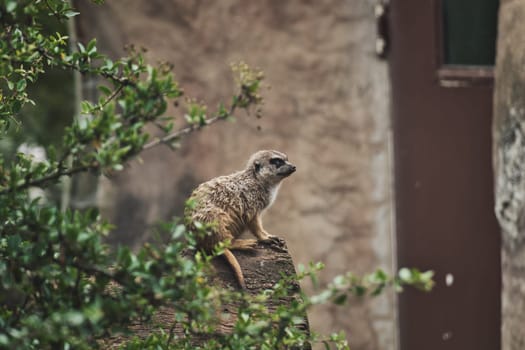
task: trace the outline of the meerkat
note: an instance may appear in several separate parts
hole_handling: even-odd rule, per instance
[[[272,205],[275,200],[282,181],[296,171],[296,167],[288,161],[288,157],[283,153],[272,150],[263,150],[257,152],[250,157],[245,169],[231,174],[214,178],[198,186],[193,192],[189,200],[192,205],[188,206],[185,213],[185,218],[191,222],[199,222],[212,225],[209,234],[197,238],[197,247],[209,254],[219,243],[229,242],[228,248],[224,250],[224,256],[231,267],[241,288],[246,289],[243,273],[237,260],[230,250],[249,249],[254,247],[258,241],[266,241],[276,238],[264,230],[261,219],[263,211]],[[238,239],[245,229],[249,230],[257,239]]]

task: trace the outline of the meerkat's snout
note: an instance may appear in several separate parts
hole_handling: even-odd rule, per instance
[[[279,172],[279,175],[283,177],[287,177],[289,176],[296,171],[296,166],[288,162],[285,163],[285,164]]]

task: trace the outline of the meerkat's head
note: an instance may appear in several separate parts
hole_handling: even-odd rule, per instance
[[[247,169],[252,172],[256,178],[273,185],[278,183],[296,171],[296,166],[290,163],[286,154],[272,150],[263,150],[257,152],[250,157],[247,165]]]

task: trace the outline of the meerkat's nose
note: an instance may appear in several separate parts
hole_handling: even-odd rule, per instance
[[[296,167],[295,165],[291,165],[291,171],[294,172],[295,172],[297,168]]]

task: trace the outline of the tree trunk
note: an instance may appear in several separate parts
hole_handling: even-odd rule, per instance
[[[247,293],[256,294],[271,287],[285,276],[292,276],[296,274],[293,262],[283,239],[269,243],[259,242],[254,250],[244,251],[234,251],[244,275]],[[116,349],[134,336],[145,338],[152,333],[159,330],[159,326],[167,333],[173,331],[174,336],[183,337],[182,329],[174,323],[175,308],[166,306],[159,309],[151,321],[145,322],[138,322],[131,325],[130,329],[132,336],[120,334],[104,340],[102,348],[107,349]],[[219,255],[212,262],[215,269],[214,275],[209,277],[212,284],[220,287],[239,289],[238,284],[232,270],[223,257]],[[217,334],[227,334],[231,332],[237,319],[237,308],[235,304],[221,305],[221,312],[229,314],[227,318],[222,317],[217,330]],[[287,298],[277,301],[269,300],[268,309],[272,310],[281,305],[286,304],[299,297],[298,293]],[[201,337],[197,335],[191,340],[197,345],[208,339],[210,335],[206,334]],[[309,332],[308,316],[304,315],[304,322],[301,326],[305,332]],[[297,293],[300,287],[297,283],[296,287]],[[302,349],[310,349],[309,345]]]

